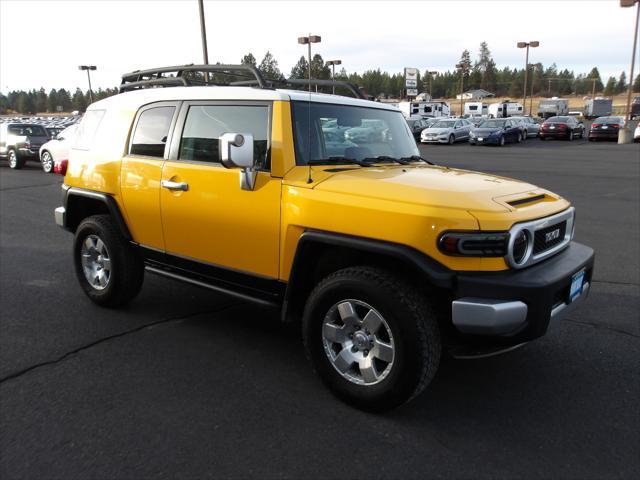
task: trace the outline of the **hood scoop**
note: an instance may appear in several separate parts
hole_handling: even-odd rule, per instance
[[[507,201],[507,204],[513,207],[520,207],[526,205],[530,205],[542,201],[546,200],[546,194],[536,194],[538,195],[529,196],[515,199]]]

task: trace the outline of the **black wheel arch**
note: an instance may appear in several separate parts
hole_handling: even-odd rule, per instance
[[[63,187],[64,191],[65,223],[65,228],[73,233],[84,218],[98,214],[108,214],[113,218],[118,229],[125,239],[131,241],[132,237],[125,220],[115,199],[111,195],[99,192],[73,187]]]
[[[423,253],[409,246],[384,241],[314,230],[308,230],[303,233],[298,242],[285,293],[282,309],[282,320],[288,324],[301,319],[307,297],[320,280],[331,273],[346,267],[364,265],[382,267],[415,281],[423,282],[425,286],[440,290],[451,290],[454,285],[455,274],[446,267]]]

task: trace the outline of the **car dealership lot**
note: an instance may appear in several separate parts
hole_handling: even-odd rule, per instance
[[[272,313],[207,291],[148,275],[141,295],[125,310],[106,310],[93,305],[83,296],[71,270],[71,236],[54,226],[52,211],[59,201],[61,177],[43,174],[36,163],[28,163],[23,171],[10,171],[5,161],[0,164],[0,472],[1,478],[138,477],[276,477],[323,476],[423,478],[427,475],[459,478],[500,476],[596,478],[640,476],[637,448],[640,432],[637,400],[640,396],[640,277],[640,159],[640,145],[534,140],[498,147],[461,144],[420,146],[424,155],[435,163],[522,178],[570,198],[577,209],[576,239],[595,248],[597,256],[593,287],[588,302],[567,317],[546,336],[516,352],[485,360],[459,361],[447,359],[430,388],[416,401],[388,415],[376,416],[355,410],[335,400],[311,373],[295,328],[280,325]]]

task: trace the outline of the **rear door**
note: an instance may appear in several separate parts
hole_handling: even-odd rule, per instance
[[[122,160],[121,175],[121,193],[130,230],[135,241],[146,247],[161,250],[165,249],[160,214],[160,184],[163,165],[169,151],[169,137],[176,120],[180,102],[158,102],[141,108],[135,117],[128,153]]]

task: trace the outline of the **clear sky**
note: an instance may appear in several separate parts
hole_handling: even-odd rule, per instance
[[[567,0],[509,1],[262,1],[204,1],[210,62],[237,63],[244,54],[251,52],[260,60],[267,50],[273,52],[285,76],[306,49],[297,43],[297,37],[310,33],[322,36],[322,44],[312,46],[326,59],[341,59],[347,71],[362,71],[371,67],[399,73],[406,66],[437,70],[453,69],[464,48],[470,49],[474,60],[480,41],[487,41],[498,66],[523,67],[524,51],[516,48],[516,41],[539,40],[540,47],[532,50],[530,60],[586,73],[595,65],[599,68],[604,82],[609,75],[618,76],[624,70],[629,74],[634,16],[634,9],[620,7],[618,0],[590,1]],[[86,88],[86,74],[77,70],[79,64],[97,64],[98,70],[92,74],[94,88],[117,86],[122,73],[137,69],[188,63],[202,63],[202,55],[197,0],[74,0],[68,1],[0,0],[0,90],[63,87],[69,89]]]

